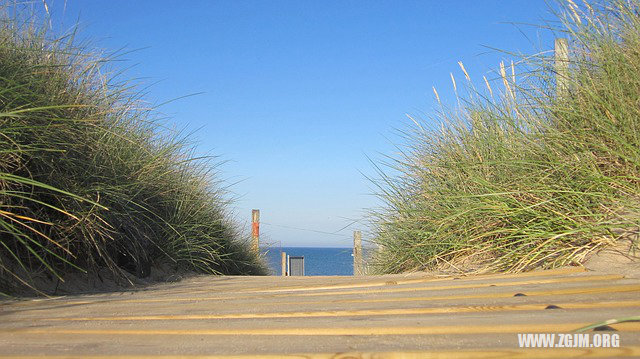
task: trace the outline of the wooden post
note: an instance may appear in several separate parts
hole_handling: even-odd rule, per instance
[[[354,231],[353,234],[354,241],[353,258],[354,262],[353,263],[354,276],[358,276],[362,275],[362,250],[361,231]]]
[[[281,252],[281,266],[282,276],[287,276],[287,255],[285,251]]]
[[[569,53],[568,42],[566,38],[557,38],[555,42],[554,50],[555,54],[556,87],[556,95],[559,100],[568,93],[568,80],[569,58]]]
[[[252,249],[255,253],[259,254],[259,229],[260,215],[260,211],[256,209],[255,209],[253,210],[252,211]]]

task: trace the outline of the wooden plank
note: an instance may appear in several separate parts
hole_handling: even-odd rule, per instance
[[[270,293],[300,291],[307,291],[333,289],[345,289],[375,287],[394,285],[398,285],[424,283],[430,283],[446,281],[450,281],[457,277],[462,281],[473,281],[493,279],[526,278],[536,276],[557,276],[585,272],[584,267],[579,267],[564,267],[556,269],[519,273],[495,273],[482,275],[466,276],[449,276],[437,278],[433,277],[414,279],[403,279],[403,275],[389,276],[387,280],[380,280],[369,282],[344,284],[315,286],[311,285],[297,286],[284,286],[280,285],[276,288],[264,289],[260,288],[256,289],[247,289],[239,292]]]
[[[117,304],[105,303],[101,305],[70,307],[63,304],[25,311],[5,311],[1,321],[0,327],[8,327],[23,326],[30,322],[35,323],[47,318],[127,316],[200,314],[209,315],[217,315],[257,313],[304,312],[316,312],[323,311],[332,312],[349,311],[454,307],[497,307],[527,304],[544,306],[553,304],[559,306],[565,303],[585,303],[619,301],[632,301],[640,299],[640,291],[576,295],[514,297],[446,300],[438,301],[409,301],[373,303],[335,303],[329,300],[318,303],[299,301],[295,304],[278,304],[271,302],[264,304],[260,298],[249,301],[209,302],[205,301],[183,302],[176,305],[172,303],[148,304]],[[542,316],[554,316],[563,312],[581,310],[574,308],[564,310],[555,310],[539,311]],[[504,312],[488,310],[487,314],[472,312],[468,315],[488,316]],[[605,317],[594,318],[594,322],[619,316],[605,313]],[[355,316],[351,318],[344,316],[349,320],[365,320],[366,316]],[[640,311],[640,307],[625,307],[637,312],[627,314],[632,315]],[[506,311],[503,313],[534,313],[530,311]],[[581,314],[577,313],[573,317],[586,320]],[[378,320],[392,316],[380,315]],[[475,294],[472,290],[463,294]],[[443,316],[434,312],[433,316]],[[456,313],[450,319],[455,320]],[[265,324],[272,321],[264,320]],[[584,313],[590,313],[587,308]]]
[[[231,297],[209,296],[207,297],[171,298],[152,299],[138,299],[102,301],[98,302],[90,301],[78,301],[58,302],[67,306],[80,305],[152,303],[190,303],[227,300],[232,300],[232,302],[224,305],[243,306],[242,300],[261,300],[260,306],[280,306],[299,305],[303,302],[297,301],[284,301],[280,300],[270,302],[261,297]],[[341,299],[329,298],[304,302],[304,304],[349,303],[372,303],[395,302],[399,303],[406,302],[463,300],[470,299],[490,299],[511,298],[515,293],[513,290],[508,292],[440,295],[441,296],[420,296],[402,297],[372,298],[362,297],[355,299]],[[595,286],[539,290],[530,290],[524,289],[518,290],[529,296],[581,295],[593,295],[607,293],[617,293],[640,292],[640,285],[636,284],[627,284],[623,285]],[[45,309],[33,308],[32,310],[47,310]]]
[[[360,310],[334,310],[291,312],[251,313],[217,314],[147,315],[127,316],[64,317],[52,317],[39,319],[39,321],[141,321],[161,320],[165,321],[188,320],[240,319],[302,318],[325,317],[387,316],[410,315],[440,314],[449,313],[453,314],[462,313],[478,313],[541,310],[545,310],[547,304],[536,304],[497,305],[485,306],[461,306],[439,307],[411,308],[374,309]],[[612,301],[579,303],[581,302],[553,303],[562,309],[580,309],[640,307],[640,300],[630,300],[628,301]]]
[[[572,323],[555,323],[551,326],[547,323],[523,324],[500,324],[496,323],[483,325],[423,326],[378,326],[356,327],[303,327],[281,328],[237,328],[225,329],[219,328],[197,329],[88,329],[76,328],[72,329],[62,328],[30,328],[0,329],[0,333],[16,335],[26,334],[37,335],[69,335],[73,336],[84,335],[90,336],[95,335],[152,336],[158,335],[175,336],[221,336],[225,335],[236,336],[338,336],[346,335],[357,336],[382,335],[434,335],[477,334],[532,333],[567,333],[591,324],[590,322],[576,322]],[[618,331],[631,332],[640,332],[640,322],[626,322],[609,325]]]
[[[346,299],[336,299],[330,298],[303,302],[306,304],[320,304],[331,303],[335,304],[342,303],[372,303],[395,302],[399,303],[404,302],[439,301],[477,299],[490,299],[509,298],[513,297],[515,293],[513,292],[489,293],[468,294],[433,296],[392,297],[384,298],[370,298]],[[606,286],[569,288],[546,290],[522,290],[528,296],[544,296],[567,295],[590,295],[606,293],[640,292],[640,285],[633,284],[628,285]],[[299,304],[299,301],[281,301],[277,302],[265,302],[261,303],[262,306],[271,305],[292,305]],[[198,300],[205,300],[201,298]]]
[[[496,282],[477,284],[473,283],[442,286],[423,286],[407,288],[395,288],[351,291],[337,291],[313,293],[264,293],[263,298],[273,297],[274,298],[298,296],[328,296],[341,295],[364,294],[394,293],[401,292],[431,291],[474,288],[515,286],[535,284],[568,283],[591,281],[608,281],[625,278],[620,275],[589,275],[578,277],[564,277],[545,279],[524,280],[508,282]],[[199,298],[195,297],[185,298],[172,298],[136,299],[114,300],[117,301],[131,303],[156,302],[168,302],[176,300],[180,301],[207,300],[243,299],[250,298],[245,296],[218,296]],[[249,294],[252,292],[241,292],[244,294]]]
[[[622,279],[625,277],[621,275],[614,274],[612,275],[592,275],[576,277],[566,277],[542,279],[523,280],[503,282],[477,283],[458,284],[442,286],[428,286],[392,288],[365,290],[335,291],[307,293],[298,293],[272,294],[272,296],[284,296],[288,297],[299,296],[330,296],[343,295],[366,294],[395,293],[446,290],[492,287],[497,287],[518,286],[536,284],[569,283],[595,281],[608,281]]]
[[[136,292],[128,293],[134,295],[145,295],[152,289],[155,298],[160,294],[168,296],[178,294],[209,294],[213,292],[238,293],[272,293],[295,291],[307,291],[331,289],[341,289],[360,288],[436,282],[451,281],[455,277],[405,279],[405,275],[394,275],[383,281],[378,281],[348,284],[320,285],[316,286],[310,285],[283,287],[281,278],[275,277],[259,277],[261,283],[265,283],[271,289],[257,288],[246,289],[242,288],[236,289],[224,288],[225,284],[229,287],[229,283],[218,283],[219,276],[209,279],[216,284],[207,289],[201,289],[204,283],[196,283],[193,288],[186,289],[190,284],[177,285],[176,290],[164,290],[157,288]],[[585,272],[584,267],[563,267],[557,269],[519,273],[512,273],[508,274],[498,273],[465,277],[461,275],[459,282],[476,281],[490,279],[503,279],[554,276]],[[91,304],[95,301],[99,303],[107,301],[138,302],[169,302],[175,300],[191,301],[196,299],[192,297],[186,299],[180,298],[129,299],[123,300],[116,297],[120,297],[124,293],[114,293],[105,295],[92,295],[86,300],[66,301],[70,305],[78,305]],[[7,302],[2,305],[21,306],[33,306],[48,302],[53,302],[68,299],[64,296],[33,299],[26,301]],[[233,282],[242,281],[244,285],[250,285],[256,282],[253,277],[232,277]],[[243,297],[235,296],[225,296],[213,297],[209,296],[206,300],[238,299]],[[335,281],[341,277],[323,278],[325,282]],[[313,281],[314,277],[306,277],[304,282]],[[294,278],[287,278],[288,283]],[[353,277],[345,277],[351,279]]]
[[[438,359],[478,359],[511,358],[521,359],[538,358],[542,359],[555,358],[615,357],[616,358],[640,356],[640,346],[625,346],[620,348],[535,348],[517,349],[495,348],[476,350],[402,351],[373,352],[307,353],[281,354],[260,354],[259,358],[272,359],[282,358],[301,359]],[[164,359],[245,359],[256,358],[256,355],[55,355],[46,357],[53,359],[153,359],[157,358]],[[0,355],[1,359],[42,359],[42,356],[29,355],[19,356],[6,356]]]
[[[330,300],[334,303],[360,303],[364,302],[368,303],[385,302],[425,301],[432,301],[466,299],[501,298],[509,298],[515,296],[512,291],[507,293],[485,293],[462,295],[452,295],[425,297],[404,297],[382,298],[358,299]],[[597,294],[604,293],[633,292],[640,291],[640,285],[632,285],[609,286],[597,287],[592,287],[572,288],[549,290],[523,291],[528,296],[548,296],[574,294]],[[280,303],[284,305],[289,303]]]

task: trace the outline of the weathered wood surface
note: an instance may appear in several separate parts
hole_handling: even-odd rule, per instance
[[[611,325],[616,331],[620,336],[620,348],[518,348],[517,333],[568,333],[588,324],[614,318],[640,314],[640,280],[612,273],[588,272],[576,267],[520,274],[498,274],[463,277],[435,277],[424,274],[347,277],[197,277],[129,292],[71,296],[45,299],[0,302],[0,358],[13,357],[107,358],[142,357],[190,358],[234,355],[239,357],[259,355],[313,357],[409,358],[572,357],[623,357],[640,356],[640,323],[634,322]],[[553,304],[561,309],[544,309]]]

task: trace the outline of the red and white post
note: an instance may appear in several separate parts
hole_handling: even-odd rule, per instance
[[[255,209],[253,210],[252,211],[252,249],[255,253],[259,254],[259,230],[260,214],[260,210],[256,209]]]

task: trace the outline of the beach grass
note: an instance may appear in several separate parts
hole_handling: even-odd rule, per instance
[[[152,267],[162,265],[168,273],[182,270],[216,274],[266,274],[265,264],[249,248],[247,241],[234,224],[228,212],[228,196],[216,170],[216,158],[194,156],[194,147],[186,137],[167,128],[156,112],[142,101],[143,95],[135,83],[122,78],[113,62],[114,56],[77,44],[75,28],[65,35],[54,35],[47,25],[47,21],[30,11],[27,5],[13,4],[4,6],[0,11],[0,292],[11,293],[28,288],[35,292],[46,293],[41,281],[63,281],[69,273],[80,273],[86,277],[95,277],[105,270],[125,282],[132,276],[147,277]]]
[[[417,270],[490,271],[522,271],[582,263],[594,250],[628,239],[637,249],[640,209],[640,0],[591,1],[578,4],[567,0],[559,2],[557,37],[569,39],[568,61],[556,61],[553,51],[523,57],[514,63],[501,64],[496,71],[501,86],[483,79],[477,88],[462,64],[456,93],[468,90],[452,108],[442,104],[432,119],[416,120],[411,129],[403,131],[402,153],[377,166],[380,176],[375,182],[384,207],[372,211],[374,226],[372,241],[379,247],[369,266],[380,274]]]

